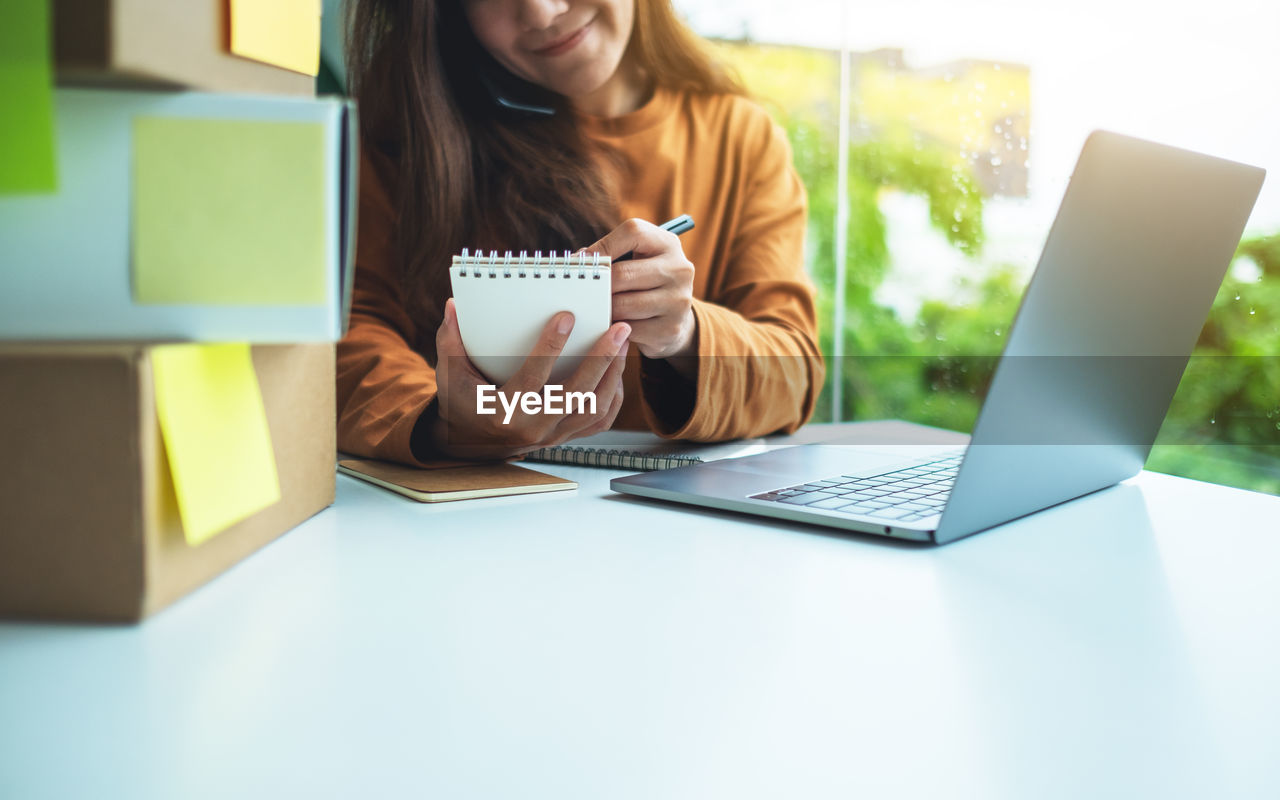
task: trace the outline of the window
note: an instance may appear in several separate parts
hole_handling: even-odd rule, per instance
[[[1208,14],[1121,0],[1082,0],[1047,11],[1010,0],[855,3],[836,0],[675,0],[678,9],[697,32],[708,37],[788,132],[810,199],[809,268],[819,288],[824,352],[833,357],[817,420],[898,418],[963,430],[971,428],[995,358],[1087,133],[1101,127],[1280,170],[1280,107],[1271,102],[1280,86],[1279,5],[1246,0],[1223,0]],[[1266,184],[1148,464],[1151,469],[1280,493],[1280,190],[1273,179]]]

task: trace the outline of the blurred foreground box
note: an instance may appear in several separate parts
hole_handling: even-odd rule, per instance
[[[60,88],[54,95],[59,182],[53,194],[0,196],[0,339],[40,341],[181,341],[278,343],[335,342],[342,336],[350,301],[355,235],[358,150],[355,104],[334,98],[308,99],[194,93],[105,91]]]
[[[53,0],[54,51],[59,81],[121,86],[144,85],[163,87],[184,87],[223,92],[245,92],[302,96],[315,94],[314,72],[307,74],[232,53],[231,36],[233,6],[230,0]],[[296,20],[290,33],[309,41],[312,36],[318,53],[320,3],[313,0],[314,18]],[[289,6],[300,5],[290,0]]]
[[[185,538],[157,416],[149,347],[129,344],[0,346],[0,446],[7,459],[0,471],[0,617],[50,618],[108,621],[136,621],[175,601],[332,503],[335,490],[335,410],[334,347],[330,344],[253,346],[252,359],[264,403],[280,488],[280,500],[193,548]]]

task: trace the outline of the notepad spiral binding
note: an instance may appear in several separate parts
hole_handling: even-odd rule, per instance
[[[479,277],[498,278],[525,277],[554,279],[558,275],[563,279],[578,278],[599,280],[602,275],[601,270],[611,267],[610,257],[597,253],[580,252],[575,254],[567,250],[558,256],[553,252],[545,257],[542,251],[536,251],[531,257],[526,250],[514,255],[510,250],[500,257],[495,249],[486,256],[481,250],[472,255],[467,248],[463,248],[462,253],[453,257],[452,267],[459,268],[458,277]]]
[[[663,454],[644,453],[622,449],[604,449],[597,447],[579,447],[566,445],[538,449],[524,456],[526,461],[648,471],[662,470],[702,463],[703,459],[693,455]]]

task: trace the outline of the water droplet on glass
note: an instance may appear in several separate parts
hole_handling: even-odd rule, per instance
[[[990,164],[994,167],[998,167],[1002,165],[1002,160],[999,156],[994,156],[990,158]]]
[[[953,217],[956,222],[960,222],[963,218],[962,212],[958,209],[953,212]]]
[[[1256,310],[1253,308],[1251,308],[1249,312],[1250,315],[1252,316],[1256,314]]]
[[[1237,301],[1241,299],[1241,295],[1238,293],[1236,293],[1234,297],[1234,300],[1238,300]]]

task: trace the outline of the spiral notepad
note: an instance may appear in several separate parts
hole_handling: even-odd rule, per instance
[[[466,352],[477,368],[495,384],[502,385],[517,372],[550,318],[560,311],[572,311],[576,322],[568,340],[552,370],[549,383],[563,383],[611,324],[611,259],[606,255],[584,253],[544,254],[540,252],[472,254],[465,248],[460,255],[454,256],[450,274],[459,327]]]
[[[763,439],[738,440],[716,444],[700,444],[668,440],[651,433],[631,431],[607,431],[602,433],[576,440],[568,444],[542,448],[525,455],[524,461],[642,471],[662,470],[765,452],[768,448]]]
[[[623,449],[561,445],[537,450],[525,456],[525,461],[553,463],[639,471],[656,471],[703,463],[704,459],[698,456],[667,453],[648,453]]]

